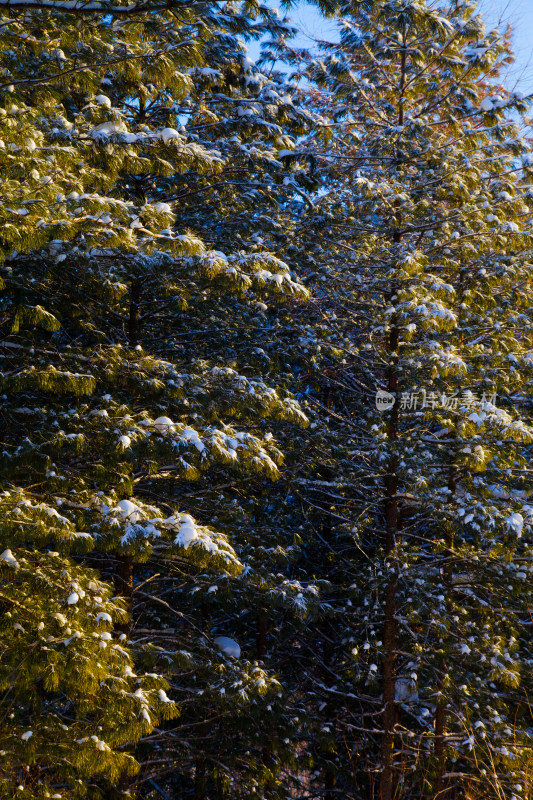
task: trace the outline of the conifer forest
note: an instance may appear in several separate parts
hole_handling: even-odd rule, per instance
[[[0,0],[0,800],[533,800],[533,140],[530,96],[512,78],[512,29],[492,21],[474,0],[316,0],[309,12],[322,20],[324,35],[306,43],[296,29],[297,0],[277,9],[263,0]]]

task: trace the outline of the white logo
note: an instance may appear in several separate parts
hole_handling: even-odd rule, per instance
[[[376,408],[380,411],[385,411],[389,410],[395,405],[396,399],[394,395],[386,391],[382,390],[377,390],[376,395]]]

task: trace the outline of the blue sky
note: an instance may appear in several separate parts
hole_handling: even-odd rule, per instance
[[[510,88],[516,87],[525,93],[533,92],[533,0],[480,0],[479,4],[489,23],[494,24],[499,22],[511,24],[513,31],[513,41],[516,58],[516,62],[511,69],[506,81]],[[288,13],[302,32],[297,41],[300,46],[312,46],[313,38],[334,39],[333,26],[320,17],[315,7],[305,2],[302,2]],[[257,57],[255,46],[251,50],[252,57]],[[273,7],[276,2],[269,2]]]
[[[488,20],[494,22],[502,20],[511,24],[513,31],[513,43],[515,51],[516,61],[508,80],[519,80],[520,89],[524,92],[533,92],[533,0],[483,0],[481,5]]]

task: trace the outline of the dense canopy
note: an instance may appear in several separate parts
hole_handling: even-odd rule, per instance
[[[530,489],[532,340],[533,167],[527,97],[509,85],[510,31],[488,26],[473,0],[359,0],[318,2],[316,11],[337,34],[301,49],[290,16],[260,2],[0,0],[0,378],[3,421],[0,460],[0,798],[23,800],[247,800],[520,800],[533,797],[532,669],[533,494]]]

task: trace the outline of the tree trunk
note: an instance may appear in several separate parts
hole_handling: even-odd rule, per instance
[[[331,674],[330,670],[334,669],[335,661],[334,645],[338,632],[327,618],[320,625],[322,645],[323,677],[324,684],[329,681]],[[322,539],[321,546],[322,555],[327,575],[327,565],[332,563],[333,554],[333,517],[326,507],[321,522],[320,530]],[[335,765],[327,760],[323,768],[323,800],[335,800],[339,797],[339,793],[336,789],[337,781]],[[334,410],[334,395],[331,384],[327,383],[323,389],[323,405],[329,410]],[[327,698],[323,716],[335,732],[335,705]],[[321,479],[328,482],[333,480],[335,474],[328,463],[322,465],[319,474]],[[330,758],[334,758],[334,753],[329,753]]]
[[[435,717],[435,736],[434,753],[436,762],[437,774],[434,790],[434,796],[440,800],[445,800],[448,794],[445,784],[444,776],[446,767],[446,704],[441,698],[437,703]]]
[[[115,567],[113,571],[113,578],[116,594],[125,598],[128,617],[126,622],[115,625],[116,630],[127,634],[131,633],[133,605],[133,559],[131,555],[115,553],[113,557],[115,561]],[[141,282],[136,279],[131,282],[130,295],[130,302],[128,324],[128,338],[129,344],[132,348],[137,344],[140,332],[141,321],[140,316],[141,290]]]
[[[116,567],[113,572],[114,585],[116,594],[126,599],[126,608],[128,615],[128,619],[124,622],[115,624],[115,630],[119,631],[128,635],[131,631],[132,625],[133,603],[133,559],[131,555],[125,555],[115,554]]]
[[[196,759],[195,770],[194,800],[205,800],[206,788],[206,773],[205,758],[201,756]]]
[[[388,582],[385,592],[384,626],[383,631],[384,660],[382,673],[383,731],[381,750],[380,800],[392,800],[395,793],[393,782],[394,778],[393,768],[396,718],[395,694],[396,688],[396,675],[397,625],[396,620],[397,588],[397,579],[394,573]],[[391,451],[385,483],[385,556],[388,557],[394,552],[399,525],[397,463],[396,455]],[[390,412],[388,431],[389,446],[393,447],[398,437],[399,407],[398,398],[397,355],[399,340],[399,330],[393,325],[389,336],[388,345],[389,356],[391,360],[388,372],[387,390],[396,396],[396,401]]]
[[[132,347],[137,346],[140,333],[141,323],[141,300],[142,296],[141,287],[141,283],[138,279],[132,281],[130,292],[130,303],[128,325],[128,337],[129,345]]]
[[[336,776],[334,766],[328,763],[324,771],[324,800],[336,800],[339,796],[338,792],[335,791],[336,783]]]
[[[434,731],[435,735],[434,752],[436,764],[436,776],[433,796],[439,800],[448,800],[450,788],[444,777],[446,771],[447,751],[446,737],[447,715],[446,701],[442,694],[444,687],[443,683],[447,665],[443,662],[440,666],[441,674],[438,685],[439,697],[436,707]],[[444,535],[446,543],[444,555],[445,563],[443,569],[443,579],[446,590],[446,602],[449,612],[449,596],[451,588],[453,573],[453,566],[452,562],[454,542],[454,531],[451,522],[446,522]],[[458,479],[457,470],[453,467],[453,458],[448,483],[448,488],[453,498],[457,489]]]
[[[383,729],[381,748],[381,760],[382,766],[379,791],[380,800],[392,800],[395,794],[394,777],[394,757],[396,714],[395,696],[396,692],[396,665],[397,635],[396,612],[398,583],[394,573],[388,582],[385,593],[384,627],[383,632],[384,658],[382,675]],[[397,460],[395,453],[391,451],[385,483],[385,557],[389,557],[395,549],[399,523]],[[398,437],[399,417],[399,408],[398,385],[399,332],[395,315],[393,315],[387,345],[389,361],[387,391],[395,396],[396,400],[390,412],[388,428],[388,439],[391,450]],[[404,28],[403,37],[403,47],[401,51],[398,117],[398,125],[404,125],[404,96],[406,69],[406,32]],[[392,233],[392,245],[399,245],[402,237],[400,229],[401,207],[396,202],[395,228]]]
[[[265,657],[267,649],[267,618],[264,609],[262,609],[258,612],[257,619],[256,642],[256,648],[257,658],[262,661]]]
[[[446,771],[447,751],[446,735],[447,731],[447,711],[445,698],[440,695],[436,707],[434,731],[435,735],[434,754],[436,765],[436,774],[434,790],[434,797],[440,800],[447,800],[450,796],[450,787],[444,776]],[[450,597],[453,574],[453,558],[455,534],[452,522],[445,522],[444,536],[446,544],[444,555],[443,580],[446,589],[446,600],[447,610],[449,613]],[[450,498],[454,498],[456,493],[460,477],[459,471],[456,465],[458,445],[455,431],[452,436],[454,443],[451,448],[450,457],[450,467],[447,487],[450,493]],[[465,273],[462,268],[459,273],[458,286],[458,297],[457,302],[460,316],[460,310],[464,301],[464,293]],[[441,663],[441,676],[438,688],[439,692],[444,691],[443,680],[446,669],[446,663]]]
[[[216,777],[215,786],[216,784],[216,800],[224,800],[225,797],[224,782],[223,776],[219,772]]]

